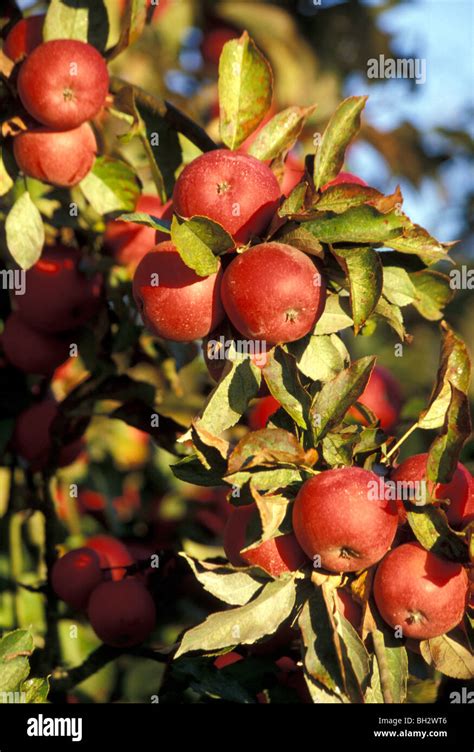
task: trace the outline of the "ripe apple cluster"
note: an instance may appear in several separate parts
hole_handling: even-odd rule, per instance
[[[25,175],[59,187],[71,187],[80,182],[91,170],[97,151],[97,144],[94,132],[88,121],[96,117],[102,109],[108,93],[109,77],[105,60],[92,45],[73,39],[59,39],[43,42],[44,16],[38,15],[22,19],[10,31],[5,40],[3,51],[19,67],[17,82],[19,98],[26,112],[27,128],[14,138],[13,149],[16,162]]]
[[[119,648],[131,647],[142,643],[154,629],[156,618],[155,604],[143,580],[137,576],[129,575],[129,568],[136,563],[126,548],[119,540],[107,535],[98,535],[87,540],[84,546],[70,551],[56,561],[51,571],[51,586],[58,597],[75,610],[86,612],[91,625],[97,635],[105,644]]]

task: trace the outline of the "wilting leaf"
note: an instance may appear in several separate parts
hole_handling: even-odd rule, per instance
[[[120,37],[117,43],[108,53],[107,57],[110,59],[114,58],[118,55],[140,37],[144,29],[147,15],[147,7],[146,0],[128,0],[125,9],[125,13],[122,19],[122,24]]]
[[[302,608],[298,621],[302,637],[304,649],[304,665],[307,672],[315,681],[321,684],[337,696],[342,697],[343,678],[340,665],[334,644],[333,629],[322,594],[319,588],[315,588],[313,592]]]
[[[468,646],[465,638],[459,629],[448,634],[426,640],[420,642],[420,648],[422,656],[428,664],[434,666],[435,669],[452,678],[470,680],[474,678],[474,656]]]
[[[257,127],[270,107],[272,98],[272,73],[269,64],[245,31],[239,39],[227,42],[224,46],[219,63],[219,80],[218,84],[220,109],[220,132],[223,143],[230,149],[237,149]]]
[[[308,456],[295,436],[286,431],[276,428],[268,428],[251,432],[241,439],[230,456],[228,466],[229,473],[234,473],[252,467],[261,467],[268,464],[272,466],[288,464],[299,465],[307,464]]]
[[[368,97],[357,97],[353,96],[346,99],[340,104],[328,123],[320,143],[316,151],[314,167],[314,183],[317,190],[336,177],[342,168],[344,161],[346,149],[360,128],[360,115]]]

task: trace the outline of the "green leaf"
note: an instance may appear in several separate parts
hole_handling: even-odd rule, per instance
[[[407,518],[410,526],[417,539],[425,549],[443,558],[447,558],[454,561],[468,561],[468,551],[466,546],[462,541],[449,527],[446,516],[442,511],[431,504],[407,511]]]
[[[263,579],[251,574],[247,571],[237,571],[229,567],[204,561],[199,561],[185,554],[179,554],[187,561],[197,579],[207,592],[211,593],[215,597],[224,602],[231,605],[240,606],[247,604],[262,588],[265,583]]]
[[[390,693],[393,703],[404,703],[407,695],[408,665],[408,659],[407,652],[400,639],[396,638],[384,627],[376,629],[371,633],[375,646],[375,655],[373,661],[371,683],[366,693],[365,702],[370,703],[380,703],[385,701],[382,692],[382,681]]]
[[[298,138],[307,119],[315,111],[315,106],[309,107],[304,107],[292,106],[275,115],[260,131],[253,142],[248,151],[249,154],[263,161],[272,160],[291,149]]]
[[[354,96],[346,99],[340,104],[328,123],[316,152],[314,167],[314,184],[317,191],[328,182],[335,178],[344,165],[345,151],[359,130],[360,126],[360,116],[367,100],[366,96],[360,97]]]
[[[59,39],[72,39],[88,43],[103,51],[106,47],[109,31],[109,19],[106,5],[103,0],[51,0],[46,16],[43,32],[44,41]]]
[[[141,212],[134,212],[120,215],[117,219],[117,221],[122,221],[151,227],[156,230],[170,234],[171,232],[169,220],[162,220],[148,214]]]
[[[228,373],[223,375],[220,382],[210,395],[202,413],[200,423],[201,427],[207,429],[214,435],[219,436],[226,430],[236,424],[246,409],[251,399],[257,396],[261,381],[261,370],[251,362],[250,358],[241,358],[235,352],[235,358]]]
[[[389,302],[397,306],[405,306],[415,302],[417,295],[415,285],[405,269],[397,266],[384,266],[383,271],[383,293]]]
[[[253,488],[263,492],[281,490],[293,485],[301,485],[305,477],[305,472],[298,469],[291,469],[281,468],[273,469],[261,470],[239,471],[225,476],[225,482],[237,487],[242,488],[251,482]]]
[[[370,658],[363,642],[357,632],[352,625],[337,608],[334,611],[334,618],[337,626],[337,630],[341,640],[341,648],[345,659],[351,666],[358,683],[361,689],[364,690],[368,679],[370,671]]]
[[[379,213],[373,206],[363,205],[348,210],[341,214],[330,216],[324,215],[320,218],[314,219],[303,223],[303,227],[317,238],[320,242],[327,243],[349,242],[353,243],[382,244],[390,245],[391,239],[397,237],[403,229],[404,223],[403,215],[392,212],[388,214]]]
[[[370,319],[371,322],[379,319],[390,326],[396,333],[402,342],[405,341],[411,342],[411,336],[407,334],[404,326],[403,317],[401,310],[398,306],[388,302],[382,295],[378,301],[374,312]]]
[[[218,83],[220,110],[220,134],[223,142],[229,149],[237,149],[257,127],[270,107],[272,99],[273,80],[271,69],[267,61],[246,32],[239,39],[227,42],[224,46],[219,65],[219,79]]]
[[[47,678],[31,678],[23,682],[21,686],[21,692],[25,692],[25,703],[30,704],[39,704],[46,703],[49,690],[49,682]]]
[[[0,641],[0,696],[2,692],[15,692],[19,691],[20,685],[28,676],[30,671],[29,661],[29,657],[32,653],[34,648],[33,637],[29,630],[15,630],[15,631],[5,634]]]
[[[457,679],[470,680],[474,677],[474,656],[468,646],[464,637],[459,630],[447,634],[426,640],[420,642],[420,650],[423,657],[428,664],[447,676]]]
[[[350,183],[343,183],[328,187],[317,199],[316,202],[312,208],[320,212],[330,211],[336,214],[341,214],[351,208],[365,204],[372,200],[382,198],[383,194],[371,187]]]
[[[220,263],[217,256],[224,253],[234,246],[233,240],[219,224],[205,217],[194,217],[188,220],[183,220],[174,215],[171,225],[171,239],[178,251],[184,263],[202,277],[218,272]]]
[[[432,270],[423,270],[409,275],[415,291],[415,298],[413,302],[414,306],[422,316],[431,321],[440,320],[443,316],[443,309],[454,298],[454,290],[451,289],[449,276]]]
[[[455,243],[442,243],[438,241],[433,237],[423,228],[418,225],[414,224],[403,214],[405,222],[404,228],[402,234],[395,238],[391,238],[388,243],[389,247],[404,253],[415,254],[426,264],[431,264],[446,259],[448,251]]]
[[[323,335],[327,335],[335,333],[345,329],[353,325],[353,321],[350,315],[349,297],[333,294],[329,294],[327,298],[323,314],[318,321],[314,330],[314,334],[318,336]]]
[[[289,244],[306,253],[320,258],[324,258],[325,253],[322,245],[311,233],[306,230],[304,224],[290,222],[283,227],[277,234],[275,238],[278,242]],[[297,190],[306,191],[305,185],[301,185]]]
[[[96,212],[102,215],[118,211],[133,212],[140,194],[140,187],[137,176],[132,168],[125,163],[107,156],[97,158],[91,171],[79,184],[83,193]]]
[[[352,363],[350,367],[342,371],[333,379],[325,383],[320,391],[316,394],[312,403],[310,412],[311,424],[315,441],[319,441],[333,428],[341,423],[348,409],[355,403],[366,387],[375,363],[375,356],[366,356]]]
[[[332,253],[347,276],[349,281],[351,310],[356,335],[374,310],[381,295],[383,283],[383,270],[379,255],[372,248],[364,247],[356,248],[352,247],[346,249],[338,248],[332,249]]]
[[[342,697],[343,678],[340,665],[334,643],[333,629],[320,588],[315,588],[301,610],[298,622],[302,637],[305,669],[311,678],[325,687],[338,697]]]
[[[323,438],[322,447],[323,456],[325,461],[330,467],[347,466],[352,466],[354,450],[358,440],[358,436],[357,432],[353,430],[352,426],[343,432],[339,433],[329,433]]]
[[[45,241],[45,231],[39,210],[33,202],[29,193],[25,192],[16,201],[8,214],[5,224],[6,241],[9,252],[20,267],[26,270],[32,267],[39,260]]]
[[[310,397],[302,385],[294,357],[279,347],[270,352],[262,372],[272,396],[279,402],[282,407],[301,428],[307,428],[307,417],[310,404]]]
[[[316,335],[310,334],[303,338],[287,345],[288,350],[296,359],[298,369],[306,376],[313,381],[327,381],[333,378],[349,364],[350,356],[342,340],[336,334],[324,335]]]
[[[222,484],[222,479],[221,475],[211,470],[206,469],[197,456],[189,456],[170,466],[175,477],[182,481],[195,485],[207,487],[214,487]]]
[[[142,136],[142,142],[146,151],[156,183],[163,182],[164,195],[159,191],[160,196],[163,202],[172,195],[175,182],[175,174],[182,161],[182,150],[177,131],[164,119],[143,104],[137,103],[137,109],[141,117],[144,127],[144,132]],[[160,175],[156,174],[157,169]]]
[[[194,651],[211,652],[238,644],[252,644],[267,635],[274,635],[281,623],[289,618],[295,605],[296,595],[295,579],[282,577],[265,585],[259,595],[249,603],[241,607],[212,614],[200,625],[186,632],[175,657]]]

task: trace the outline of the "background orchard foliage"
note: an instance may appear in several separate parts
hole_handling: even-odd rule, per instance
[[[417,424],[401,448],[400,458],[430,451],[431,480],[448,481],[458,458],[472,471],[474,463],[469,417],[472,394],[468,349],[472,341],[472,297],[466,286],[454,295],[448,272],[468,266],[472,237],[472,196],[466,192],[458,206],[458,237],[438,239],[406,214],[398,181],[417,190],[427,176],[441,186],[446,162],[472,160],[472,141],[462,126],[438,128],[434,142],[408,120],[390,129],[376,128],[365,115],[370,82],[348,96],[348,81],[366,70],[368,57],[397,57],[394,41],[380,23],[380,10],[361,3],[328,4],[314,15],[302,3],[162,1],[156,9],[138,0],[51,0],[28,11],[47,12],[44,39],[70,38],[94,44],[110,64],[110,96],[93,123],[100,150],[91,172],[72,189],[60,189],[20,174],[12,154],[12,141],[25,126],[25,115],[16,97],[16,71],[4,55],[0,59],[1,142],[0,195],[2,269],[29,269],[40,259],[46,242],[79,247],[86,273],[104,275],[103,303],[77,334],[77,353],[50,377],[25,375],[0,354],[0,631],[0,692],[25,692],[27,701],[219,702],[432,702],[472,679],[472,623],[468,618],[454,633],[415,645],[396,640],[369,601],[371,571],[348,579],[365,612],[358,632],[344,616],[334,616],[334,589],[349,581],[310,569],[276,580],[257,567],[237,570],[224,561],[223,532],[230,513],[229,491],[238,487],[237,501],[254,501],[259,509],[265,539],[288,530],[288,506],[302,481],[317,469],[355,464],[370,469],[396,457],[395,441]],[[153,338],[143,327],[132,299],[130,269],[116,263],[106,240],[116,217],[141,222],[153,241],[154,230],[170,235],[186,264],[202,275],[214,272],[229,237],[216,223],[153,219],[154,211],[136,202],[143,193],[168,201],[182,166],[218,144],[245,151],[270,164],[287,194],[270,226],[273,236],[321,261],[328,286],[327,305],[313,335],[273,350],[263,373],[245,357],[237,357],[216,386],[207,370],[199,342],[180,344]],[[56,556],[104,533],[125,543],[136,570],[144,570],[157,608],[157,626],[143,646],[122,650],[101,644],[86,619],[60,602],[46,582]],[[39,474],[12,451],[11,439],[19,413],[50,392],[62,405],[52,430],[56,450],[84,435],[85,447],[74,463],[58,469],[53,461]],[[384,434],[369,411],[364,411],[364,426],[344,417],[362,393],[374,364],[373,355],[399,379],[404,405],[396,429]],[[400,534],[465,565],[472,559],[472,529],[451,529],[440,511],[409,509],[409,526]],[[391,178],[371,185],[336,186],[317,192],[349,165],[361,144],[378,154]],[[262,381],[281,405],[267,430],[253,409]],[[20,13],[15,4],[7,1],[0,12],[0,22],[6,32]],[[11,312],[9,290],[0,291],[0,313],[4,324]],[[159,568],[148,568],[151,555],[159,556]],[[305,166],[307,179],[296,186]]]

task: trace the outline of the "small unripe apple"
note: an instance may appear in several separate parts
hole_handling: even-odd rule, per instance
[[[233,566],[244,566],[253,565],[262,568],[273,577],[277,577],[286,572],[295,571],[308,563],[307,558],[296,540],[295,536],[291,533],[276,537],[262,543],[256,547],[242,553],[242,549],[246,548],[246,536],[248,527],[257,517],[258,513],[255,503],[235,508],[228,519],[224,532],[224,549],[227,557]]]
[[[205,337],[222,320],[224,313],[220,298],[222,271],[220,265],[218,272],[205,277],[200,277],[191,269],[185,265],[172,242],[164,242],[157,246],[141,260],[135,272],[133,283],[134,298],[145,325],[154,335],[168,340],[186,342]]]
[[[13,145],[14,156],[19,168],[29,177],[60,187],[71,187],[78,184],[91,170],[97,153],[97,144],[93,130],[87,122],[76,128],[66,131],[56,131],[43,127],[24,131],[14,138]]]
[[[104,580],[100,564],[99,556],[89,548],[78,548],[67,553],[56,561],[52,569],[51,578],[51,584],[56,595],[74,609],[81,610],[86,608],[92,591]]]
[[[102,279],[99,274],[87,275],[80,270],[82,255],[77,249],[60,245],[45,248],[39,261],[26,272],[25,294],[12,294],[13,307],[24,322],[32,328],[45,333],[57,333],[75,329],[83,325],[97,313],[101,305],[102,293]]]
[[[48,128],[59,130],[70,130],[95,117],[103,106],[108,92],[109,78],[106,63],[98,51],[91,45],[78,40],[66,39],[57,39],[42,43],[32,51],[20,69],[18,80],[18,93],[25,108],[33,118]]]
[[[43,42],[43,30],[45,15],[41,14],[22,19],[11,28],[3,44],[3,51],[6,56],[15,62],[19,61],[28,55],[38,46]]]
[[[52,336],[35,330],[23,321],[19,314],[13,312],[6,321],[2,339],[2,343],[5,356],[12,365],[26,373],[51,376],[57,367],[68,359],[70,342],[66,337]]]
[[[127,568],[134,564],[135,562],[129,551],[123,543],[112,536],[100,534],[87,539],[84,545],[98,554],[101,566],[104,571],[105,576],[115,581],[121,580],[127,576]]]
[[[367,186],[366,182],[358,176],[348,172],[341,171],[335,178],[324,185],[320,190],[323,191],[330,187],[342,184],[357,184],[363,186]]]
[[[375,366],[372,372],[368,382],[363,392],[358,399],[360,403],[372,411],[376,416],[380,422],[380,426],[384,431],[389,432],[395,428],[398,422],[403,402],[400,386],[397,380],[389,370],[381,366]],[[364,424],[367,423],[357,407],[354,406],[349,409],[349,415]]]
[[[101,584],[92,592],[88,606],[88,617],[92,627],[97,635],[105,644],[119,648],[131,647],[142,643],[154,629],[156,618],[156,612],[153,599],[143,583],[135,579],[126,579],[119,581],[112,581]]]
[[[52,424],[58,413],[58,405],[53,399],[47,398],[26,408],[17,418],[11,442],[12,449],[29,463],[32,471],[34,472],[44,469],[52,457],[53,444],[50,429]],[[77,459],[83,448],[83,441],[79,439],[60,448],[57,459],[58,467],[67,466]]]
[[[310,559],[319,556],[321,566],[331,571],[339,572],[363,570],[380,560],[390,548],[396,533],[398,516],[395,502],[379,497],[379,479],[374,473],[355,466],[324,471],[306,481],[302,486],[296,498],[293,509],[293,527],[297,540]]]
[[[474,519],[474,484],[471,474],[463,464],[459,462],[450,482],[433,484],[428,481],[426,473],[428,453],[421,453],[408,458],[401,463],[391,474],[391,480],[397,483],[408,484],[406,493],[413,496],[416,491],[415,483],[424,483],[424,489],[419,488],[415,499],[421,496],[423,489],[428,497],[431,491],[432,498],[440,501],[449,499],[449,505],[445,509],[449,523],[455,527],[463,527]],[[406,511],[403,505],[403,500],[399,498],[399,513],[403,523],[406,519]]]
[[[377,607],[384,620],[394,629],[401,628],[404,636],[417,639],[430,639],[446,633],[458,625],[462,619],[466,606],[468,587],[467,573],[461,564],[445,560],[426,550],[417,542],[410,542],[402,545],[389,552],[378,567],[374,581],[374,595]]]
[[[237,245],[244,245],[254,236],[259,236],[265,231],[277,209],[281,195],[281,191],[277,179],[268,166],[253,157],[242,153],[221,149],[208,152],[198,157],[186,166],[176,182],[173,197],[175,212],[180,216],[186,219],[196,216],[205,216],[218,223],[230,234]]]
[[[111,253],[117,263],[134,270],[143,257],[159,243],[167,241],[170,237],[165,232],[157,231],[150,227],[136,223],[119,221],[109,221],[106,226],[106,230],[104,234],[104,247]],[[159,219],[170,220],[173,214],[173,206],[171,200],[163,205],[158,197],[150,195],[143,195],[139,198],[134,211],[149,214]]]
[[[298,340],[310,332],[323,312],[326,298],[326,286],[318,267],[307,255],[292,246],[276,242],[259,244],[236,257],[225,271],[222,286],[222,299],[225,310],[233,325],[247,338],[267,342],[268,346]]]

